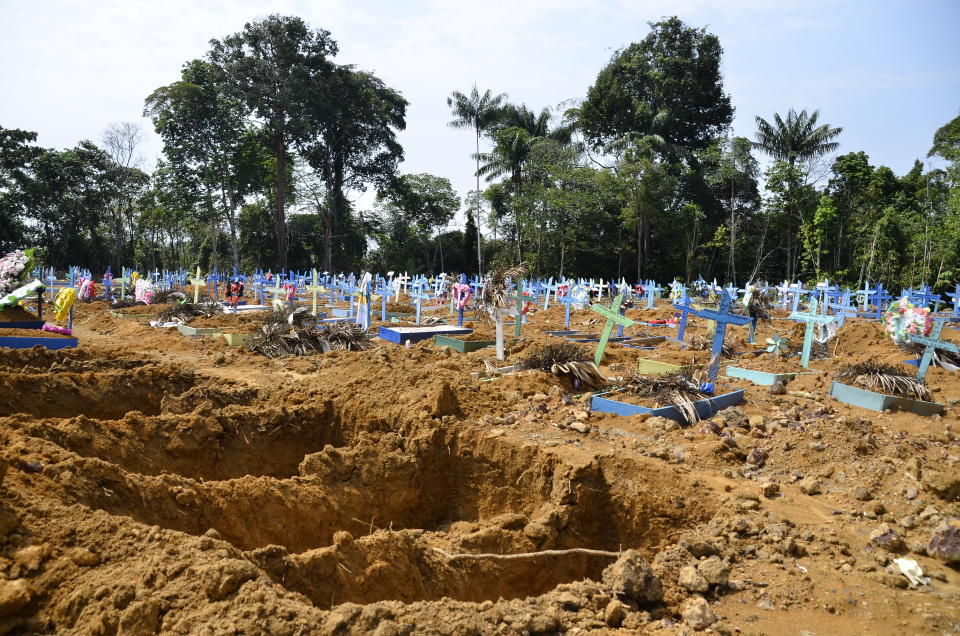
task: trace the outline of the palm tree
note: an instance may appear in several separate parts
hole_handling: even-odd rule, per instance
[[[842,128],[832,128],[827,124],[817,125],[820,111],[816,110],[809,114],[805,109],[798,113],[791,107],[785,121],[775,112],[773,125],[760,117],[756,116],[757,132],[757,141],[752,143],[755,148],[770,155],[773,159],[786,162],[792,167],[798,162],[820,157],[839,148],[839,143],[832,141],[842,132]]]
[[[842,132],[842,128],[832,128],[827,124],[817,125],[820,111],[816,110],[808,114],[805,109],[798,113],[791,107],[785,120],[775,113],[772,125],[760,116],[756,117],[757,130],[756,141],[752,143],[753,147],[771,156],[774,160],[785,162],[790,168],[787,189],[787,204],[788,220],[800,180],[795,171],[797,164],[826,155],[839,147],[839,143],[833,140]],[[787,233],[787,277],[793,279],[793,259],[791,258],[790,231],[788,226]]]
[[[476,191],[480,193],[480,160],[479,141],[481,133],[489,129],[499,119],[503,101],[507,98],[506,94],[493,95],[490,90],[486,90],[481,96],[475,84],[469,96],[457,91],[452,92],[451,96],[447,98],[447,103],[451,110],[454,118],[448,125],[454,128],[469,128],[475,130],[476,140],[476,151],[475,155],[477,163],[476,173],[477,185]],[[478,217],[477,226],[478,273],[482,274],[481,228],[482,224]]]

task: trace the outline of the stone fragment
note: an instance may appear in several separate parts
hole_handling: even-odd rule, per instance
[[[15,614],[28,605],[32,597],[32,594],[26,581],[22,579],[12,581],[6,580],[0,580],[0,618],[4,618]]]
[[[698,631],[706,629],[716,622],[716,617],[711,610],[707,601],[701,597],[691,597],[684,602],[681,611],[681,615],[684,621],[690,628]]]
[[[602,574],[603,583],[616,593],[638,602],[657,602],[663,598],[663,588],[659,578],[655,575],[646,559],[637,550],[628,550],[621,555],[618,560],[606,568]]]
[[[611,599],[607,604],[605,609],[604,618],[605,623],[610,627],[619,627],[623,621],[626,607],[623,603],[616,599]]]
[[[691,565],[687,565],[680,569],[678,579],[678,584],[685,589],[691,592],[697,592],[702,593],[708,591],[709,584],[703,575],[699,572],[697,568]]]
[[[926,551],[928,555],[949,564],[960,563],[960,518],[954,518],[941,522],[934,531],[927,546]]]
[[[872,493],[866,488],[862,486],[857,486],[852,492],[851,494],[853,498],[859,501],[870,501],[873,497]]]
[[[903,550],[905,546],[903,540],[897,532],[888,524],[885,523],[870,533],[869,538],[870,543],[890,552],[898,552]]]
[[[779,484],[772,482],[765,482],[761,484],[761,491],[764,496],[768,498],[774,498],[779,494],[780,490]]]
[[[698,563],[697,570],[710,585],[722,586],[726,586],[729,577],[730,569],[729,565],[718,556],[713,556]]]
[[[928,490],[933,492],[942,498],[952,502],[960,493],[960,471],[945,472],[929,469],[923,470],[922,481],[923,486]]]
[[[819,494],[822,492],[822,484],[816,477],[809,477],[799,481],[798,487],[803,494],[811,496]]]

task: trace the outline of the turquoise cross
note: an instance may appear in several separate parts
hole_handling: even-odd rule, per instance
[[[955,343],[944,341],[939,339],[942,330],[946,320],[941,318],[934,321],[934,324],[930,336],[926,336],[911,334],[907,334],[907,338],[912,342],[925,345],[924,352],[919,364],[917,376],[917,380],[923,381],[935,350],[938,349],[955,353],[960,353],[960,349]]]
[[[795,311],[789,315],[789,319],[799,321],[806,323],[801,363],[804,368],[809,368],[810,349],[811,349],[814,324],[825,324],[834,321],[834,316],[825,316],[817,313],[817,298],[811,298],[809,309],[807,313]]]

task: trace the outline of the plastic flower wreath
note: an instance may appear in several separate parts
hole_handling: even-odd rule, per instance
[[[888,308],[884,316],[885,330],[898,345],[905,341],[907,334],[928,336],[932,329],[933,321],[928,308],[916,307],[905,297],[898,301],[894,301]]]
[[[18,288],[27,283],[35,266],[34,261],[35,248],[30,248],[26,250],[17,250],[6,254],[0,260],[0,295],[4,295]]]

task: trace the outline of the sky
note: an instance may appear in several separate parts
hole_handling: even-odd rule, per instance
[[[66,149],[84,138],[97,142],[112,122],[140,122],[144,129],[143,157],[149,169],[163,148],[148,119],[142,118],[143,99],[156,88],[177,81],[182,64],[207,53],[211,40],[240,31],[245,23],[273,13],[301,16],[311,27],[329,30],[341,49],[335,61],[372,71],[408,99],[407,128],[398,136],[405,150],[404,173],[426,172],[449,178],[461,197],[475,187],[472,132],[447,127],[452,116],[445,100],[454,89],[467,93],[473,87],[507,93],[511,102],[534,108],[559,107],[584,97],[597,74],[619,50],[649,33],[648,23],[672,15],[718,36],[722,45],[724,84],[735,108],[734,134],[753,138],[756,115],[768,119],[791,108],[820,109],[821,122],[842,128],[840,153],[864,150],[875,165],[883,164],[902,174],[927,154],[934,132],[960,112],[960,0],[542,0],[465,2],[461,0],[259,0],[0,0],[0,126],[35,131],[42,146]],[[369,195],[357,199],[362,208],[370,201]]]

